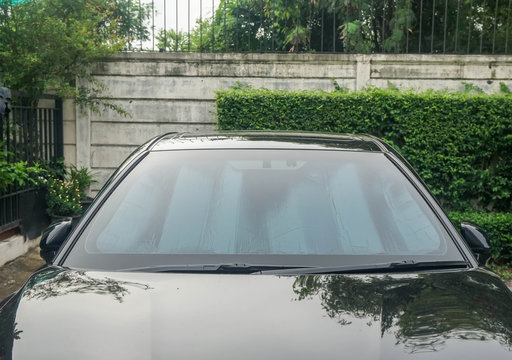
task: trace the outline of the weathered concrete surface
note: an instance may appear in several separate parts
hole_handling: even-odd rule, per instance
[[[30,249],[39,245],[39,238],[31,240],[27,240],[21,235],[16,235],[7,239],[0,241],[0,266],[1,266],[8,262],[13,260],[18,257],[24,254]]]
[[[33,272],[45,264],[39,254],[40,250],[39,247],[34,247],[25,254],[16,258],[16,259],[0,267],[0,301],[20,288],[28,279]]]
[[[281,54],[123,53],[113,58],[105,59],[95,64],[91,69],[91,74],[107,86],[109,101],[128,111],[132,116],[124,117],[108,109],[101,114],[77,111],[68,104],[64,103],[64,122],[65,154],[67,162],[91,168],[99,181],[92,188],[94,194],[122,160],[137,146],[154,136],[170,131],[183,131],[190,132],[215,130],[215,90],[227,88],[241,82],[256,88],[291,90],[306,90],[319,89],[330,91],[334,89],[333,80],[343,87],[353,90],[370,86],[387,87],[389,82],[398,87],[420,90],[433,89],[464,90],[464,82],[472,83],[489,93],[498,91],[500,81],[512,88],[512,56],[444,55],[414,55],[376,54],[366,55],[344,54]]]

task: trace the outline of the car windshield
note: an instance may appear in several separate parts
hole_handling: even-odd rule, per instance
[[[411,261],[463,260],[462,256],[446,230],[421,195],[405,176],[383,153],[331,150],[183,150],[150,152],[118,185],[88,223],[64,262],[64,266],[99,269],[122,269],[148,266],[237,263],[310,266],[326,266],[375,263],[406,260]]]

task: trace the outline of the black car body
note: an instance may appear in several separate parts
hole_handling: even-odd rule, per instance
[[[406,161],[380,140],[367,136],[272,133],[211,134],[207,135],[166,134],[142,146],[113,175],[55,257],[50,243],[70,229],[55,230],[42,240],[50,264],[34,274],[21,290],[0,304],[0,359],[236,359],[306,359],[310,358],[341,359],[509,359],[512,354],[512,293],[497,276],[481,267],[471,248],[486,260],[479,232],[465,226],[468,235],[462,238]],[[181,199],[184,188],[194,189]],[[167,186],[173,191],[154,193]],[[245,239],[243,243],[231,243],[239,237]],[[179,170],[171,165],[178,160]],[[347,190],[342,195],[336,187]]]

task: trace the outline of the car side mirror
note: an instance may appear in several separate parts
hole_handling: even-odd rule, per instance
[[[56,222],[50,225],[42,234],[40,244],[41,249],[40,254],[47,264],[49,264],[52,262],[61,246],[64,242],[69,234],[72,228],[72,220],[61,220],[63,221]]]
[[[461,222],[461,233],[464,239],[471,249],[475,255],[480,265],[484,266],[490,256],[490,246],[487,237],[483,231],[479,227],[474,224],[467,222]]]

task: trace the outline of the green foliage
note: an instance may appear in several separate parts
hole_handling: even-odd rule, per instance
[[[66,181],[57,178],[49,177],[47,180],[47,193],[46,197],[47,203],[47,215],[70,216],[79,214],[82,210],[80,202],[81,199],[79,185],[76,180]]]
[[[247,90],[252,88],[253,87],[249,84],[245,82],[236,81],[234,85],[230,86],[229,89],[238,90]]]
[[[11,186],[16,186],[23,187],[27,185],[32,185],[36,186],[40,185],[42,176],[45,174],[45,170],[38,165],[40,164],[35,164],[30,167],[26,161],[19,161],[13,162],[9,161],[9,153],[0,150],[0,194],[2,194]],[[0,149],[2,148],[2,144],[0,142]]]
[[[512,268],[509,267],[505,265],[497,265],[493,263],[492,263],[487,266],[491,269],[491,270],[497,274],[503,279],[506,281],[508,281],[512,280]]]
[[[489,240],[491,247],[491,262],[495,264],[495,269],[500,270],[500,266],[512,266],[512,213],[498,213],[476,212],[450,212],[449,216],[456,226],[457,228],[462,221],[467,221],[472,222],[480,226],[485,232]]]
[[[140,22],[132,21],[131,14],[126,1],[104,0],[33,0],[25,3],[13,4],[6,2],[0,2],[0,76],[4,86],[28,93],[36,99],[39,95],[47,91],[53,91],[62,97],[73,98],[82,106],[95,106],[94,101],[105,89],[97,83],[86,93],[77,86],[76,79],[90,80],[87,68],[98,58],[112,55],[125,48],[128,41],[139,37],[145,39],[149,35],[140,29]]]
[[[504,82],[500,82],[499,84],[500,88],[500,92],[504,94],[508,94],[507,95],[512,93],[510,89]]]
[[[69,170],[69,178],[70,182],[74,182],[77,186],[79,190],[81,199],[85,200],[87,195],[87,191],[91,184],[97,181],[93,179],[93,175],[89,172],[88,168],[84,167],[78,168],[72,165]]]
[[[163,51],[181,51],[196,50],[197,46],[195,43],[191,44],[188,34],[181,31],[177,33],[174,29],[170,29],[166,33],[162,28],[155,37],[157,41],[157,47]]]
[[[289,92],[265,90],[220,90],[216,95],[218,127],[224,130],[294,130],[345,133],[367,133],[386,139],[393,144],[414,167],[444,207],[450,210],[512,211],[512,99],[506,95],[493,95],[437,92],[431,91],[424,93],[400,92],[387,89],[372,88],[363,91],[353,92],[335,92],[311,91]]]
[[[472,84],[474,83],[463,82],[462,83],[464,86],[464,92],[467,93],[473,93],[471,92],[483,94],[484,92],[479,86]]]
[[[192,49],[204,51],[270,51],[281,50],[293,52],[326,51],[366,53],[376,52],[399,53],[504,53],[508,37],[509,9],[504,1],[496,2],[487,0],[441,1],[405,0],[293,0],[220,0],[213,16],[205,18],[194,30]],[[493,33],[493,41],[478,41],[489,37]]]

